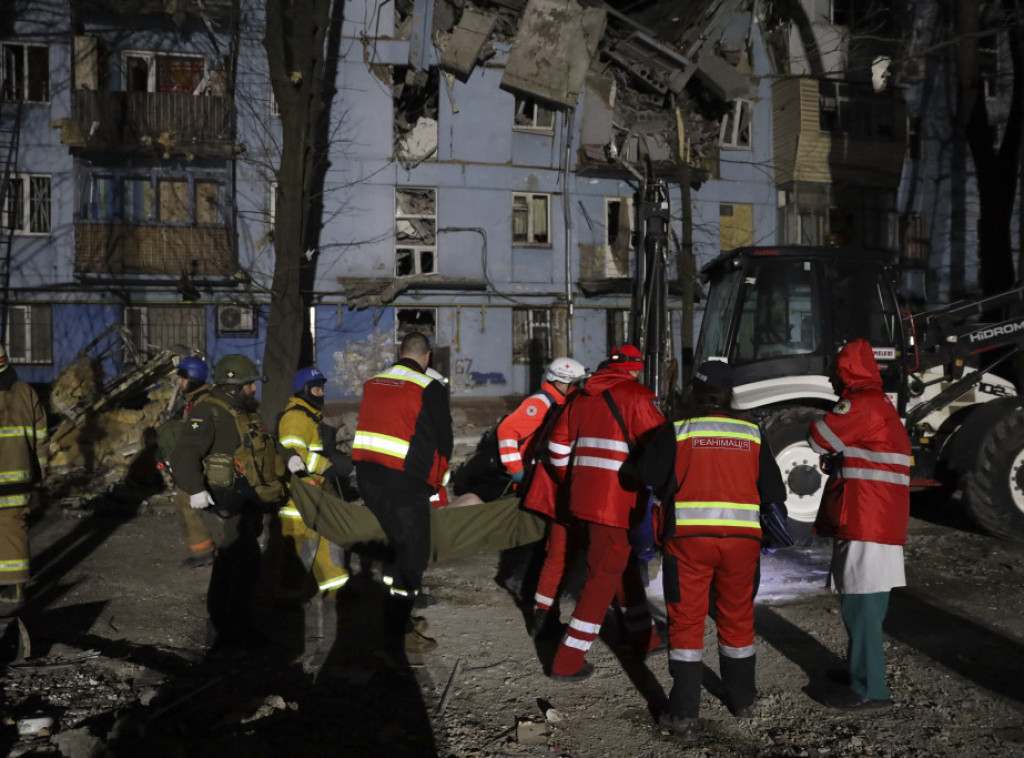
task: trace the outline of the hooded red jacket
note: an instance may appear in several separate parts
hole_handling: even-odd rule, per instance
[[[638,382],[622,367],[613,365],[597,371],[586,383],[555,423],[548,445],[552,466],[561,478],[568,481],[570,510],[577,518],[613,527],[626,528],[630,527],[630,515],[638,500],[638,491],[625,489],[620,482],[619,470],[628,457],[631,445],[635,445],[642,435],[664,423],[665,419],[657,406],[657,398],[651,390]],[[628,444],[602,393],[609,392],[619,410],[629,436]]]
[[[905,544],[909,514],[909,494],[911,455],[910,440],[895,408],[882,390],[882,380],[869,341],[857,339],[843,347],[837,356],[835,374],[842,387],[839,403],[823,418],[812,423],[808,439],[811,446],[819,454],[835,457],[833,470],[827,485],[814,527],[818,534],[844,539],[899,545]]]

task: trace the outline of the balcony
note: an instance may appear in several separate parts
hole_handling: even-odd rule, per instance
[[[172,14],[178,12],[195,16],[222,19],[229,19],[233,11],[233,0],[180,0],[176,3],[169,3],[164,0],[71,0],[71,4],[74,9],[81,12],[106,13],[131,16]]]
[[[180,276],[183,272],[197,278],[230,276],[237,270],[227,227],[209,226],[136,225],[121,223],[77,222],[75,226],[75,271],[80,274],[121,276],[130,275],[153,275]]]
[[[169,93],[123,92],[77,90],[72,93],[72,121],[62,134],[62,141],[72,149],[81,152],[128,153],[144,153],[167,157],[176,155],[230,158],[234,151],[232,105],[230,98]]]

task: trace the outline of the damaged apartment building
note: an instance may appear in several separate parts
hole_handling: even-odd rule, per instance
[[[835,69],[798,71],[787,58],[802,34],[798,21],[754,0],[708,0],[696,3],[571,0],[347,0],[341,17],[335,77],[312,316],[316,362],[328,376],[327,394],[335,399],[357,398],[363,381],[393,358],[396,341],[410,329],[428,333],[436,343],[435,362],[459,397],[521,395],[533,389],[544,362],[567,353],[594,369],[612,345],[626,341],[641,222],[636,192],[661,181],[668,201],[668,358],[680,360],[692,338],[696,269],[720,251],[745,244],[821,242],[828,234],[835,160],[845,120],[825,135],[817,118],[829,102],[848,108],[848,92],[822,90]],[[31,381],[46,382],[110,324],[124,324],[147,351],[185,344],[214,360],[231,351],[261,360],[274,264],[275,173],[282,134],[263,43],[266,18],[262,0],[40,0],[0,14],[3,87],[0,120],[18,126],[0,147],[14,178],[4,206],[5,337]],[[852,181],[891,183],[892,170]],[[891,142],[903,144],[902,126],[892,127]]]

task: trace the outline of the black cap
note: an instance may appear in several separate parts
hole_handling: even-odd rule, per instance
[[[697,368],[693,378],[710,388],[729,389],[733,388],[733,371],[730,365],[722,361],[716,360],[710,360],[703,363]]]

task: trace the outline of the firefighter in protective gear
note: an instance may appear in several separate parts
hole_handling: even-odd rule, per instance
[[[0,345],[0,616],[7,616],[16,612],[24,603],[24,589],[29,577],[29,535],[26,521],[33,491],[45,475],[48,457],[47,414],[31,385],[18,379],[15,369],[11,366],[5,349]]]
[[[274,440],[267,431],[257,410],[256,384],[261,378],[254,363],[244,355],[230,354],[214,365],[214,388],[195,404],[170,460],[175,484],[189,495],[190,505],[199,512],[216,548],[207,595],[208,639],[214,650],[262,643],[266,638],[254,628],[254,593],[260,567],[260,550],[257,537],[264,509],[278,506],[283,496],[284,463],[278,456]]]
[[[637,560],[630,545],[628,531],[638,513],[639,493],[624,488],[618,472],[641,436],[665,422],[654,393],[636,380],[643,368],[643,356],[635,346],[623,345],[591,376],[556,421],[548,446],[553,468],[569,486],[569,505],[572,515],[586,523],[588,538],[586,581],[551,667],[551,677],[562,680],[585,679],[594,669],[584,658],[599,633],[610,602],[615,598],[623,612],[632,647],[644,655],[661,644],[648,607]]]
[[[305,473],[300,474],[293,472],[292,476],[301,476],[308,484],[334,486],[337,479],[346,478],[352,473],[352,461],[335,449],[335,430],[323,422],[326,377],[317,367],[305,367],[295,373],[292,384],[293,396],[278,421],[278,440],[283,447],[296,453],[302,462]],[[319,591],[331,596],[348,581],[349,575],[345,567],[344,551],[306,526],[293,502],[290,498],[279,511],[283,538],[291,542],[306,575],[311,571]]]
[[[841,613],[848,635],[849,689],[827,700],[829,705],[844,709],[868,709],[888,706],[891,702],[887,681],[882,629],[892,587],[906,586],[903,548],[908,528],[911,443],[897,411],[883,390],[881,375],[869,341],[857,338],[839,350],[831,380],[840,400],[833,410],[811,425],[808,442],[829,463],[830,474],[814,526],[815,533],[833,538],[833,552],[828,583],[839,596]]]
[[[537,433],[549,418],[560,411],[575,384],[586,378],[587,372],[582,364],[570,357],[560,357],[553,360],[548,367],[539,391],[528,397],[499,424],[497,431],[500,458],[520,493],[524,491],[523,483],[525,474],[530,475],[523,506],[542,513],[550,518],[546,550],[535,593],[531,636],[536,637],[546,625],[564,573],[569,537],[568,514],[562,513],[556,516],[555,500],[557,488],[549,473],[536,463],[535,458]]]
[[[177,391],[174,405],[170,414],[172,420],[187,421],[193,405],[213,387],[206,380],[208,376],[208,368],[204,360],[195,356],[185,356],[180,359],[176,368]],[[182,515],[185,526],[188,555],[182,563],[182,567],[195,568],[210,565],[213,560],[214,547],[213,542],[200,516],[190,505],[188,494],[178,488],[175,495],[175,500]],[[162,451],[164,460],[168,459],[171,451]]]
[[[417,331],[403,337],[398,362],[365,383],[353,446],[353,453],[359,489],[366,505],[375,515],[388,539],[391,555],[383,564],[384,581],[390,589],[385,622],[390,633],[403,634],[406,652],[420,653],[435,649],[437,643],[415,631],[410,615],[430,556],[430,498],[442,481],[454,445],[448,388],[425,373],[431,354],[429,340]]]
[[[722,361],[707,361],[697,368],[692,385],[691,405],[681,420],[663,425],[638,449],[636,465],[639,478],[654,488],[662,503],[660,531],[663,537],[665,600],[669,618],[669,668],[673,681],[668,712],[660,715],[660,723],[685,741],[696,741],[703,671],[703,641],[710,594],[713,590],[721,677],[726,693],[726,704],[736,717],[750,718],[755,697],[754,588],[761,547],[760,506],[766,502],[784,503],[786,492],[779,469],[758,425],[731,414],[732,369]]]

